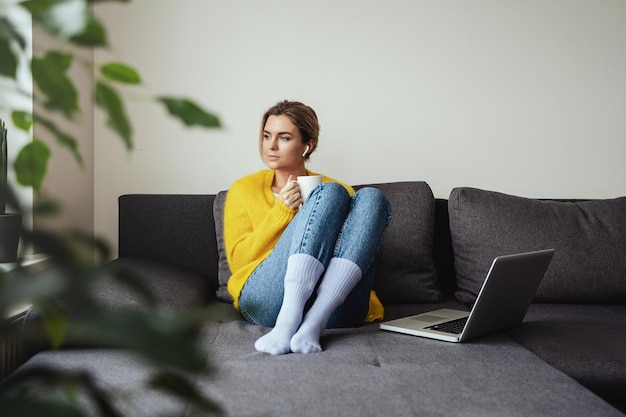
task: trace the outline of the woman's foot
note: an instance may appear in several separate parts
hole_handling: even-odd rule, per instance
[[[291,350],[290,342],[295,332],[285,326],[278,326],[274,328],[267,334],[258,339],[255,343],[255,348],[257,351],[267,353],[273,355],[277,355],[289,353]]]

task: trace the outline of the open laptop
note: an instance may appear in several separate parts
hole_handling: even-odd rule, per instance
[[[521,323],[554,254],[554,248],[545,250],[495,257],[476,300],[470,312],[450,309],[442,309],[381,323],[380,329],[452,342],[462,342],[502,330]]]

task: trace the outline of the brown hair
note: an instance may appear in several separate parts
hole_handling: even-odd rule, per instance
[[[261,126],[259,147],[262,148],[262,144],[265,124],[270,116],[278,116],[283,115],[287,116],[298,129],[302,139],[302,144],[308,144],[310,148],[305,157],[306,161],[317,147],[320,129],[319,123],[315,111],[310,107],[300,102],[284,100],[278,103],[267,110],[263,116]]]

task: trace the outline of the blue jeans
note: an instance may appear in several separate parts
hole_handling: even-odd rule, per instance
[[[330,182],[322,184],[316,188],[288,226],[268,257],[256,268],[248,279],[242,291],[239,302],[240,311],[249,322],[273,328],[282,304],[287,260],[292,254],[303,253],[316,257],[326,268],[331,258],[336,257],[347,259],[357,264],[363,273],[362,278],[346,299],[330,317],[327,328],[348,327],[355,327],[361,324],[368,313],[370,293],[373,287],[377,255],[387,226],[391,216],[391,209],[388,201],[380,190],[373,188],[362,188],[351,197],[342,185]],[[310,306],[314,299],[315,293],[309,302]]]

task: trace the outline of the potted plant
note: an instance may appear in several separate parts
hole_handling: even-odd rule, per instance
[[[7,263],[17,261],[18,248],[22,225],[22,213],[6,213],[7,201],[10,201],[11,192],[7,182],[8,163],[7,144],[7,131],[5,123],[0,118],[0,263]]]

